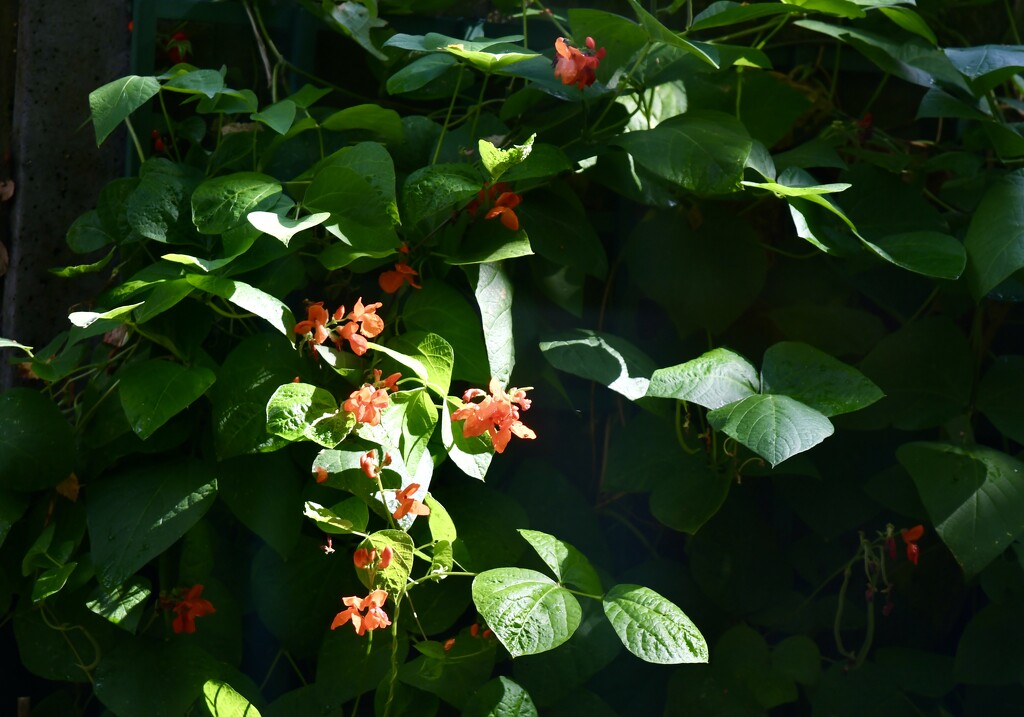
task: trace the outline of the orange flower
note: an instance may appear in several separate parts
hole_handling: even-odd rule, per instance
[[[376,309],[380,308],[383,304],[378,302],[363,306],[361,296],[354,306],[348,317],[351,321],[360,323],[360,333],[369,338],[375,337],[383,331],[384,323],[382,319],[376,315]]]
[[[367,339],[357,333],[359,326],[354,322],[349,322],[338,331],[338,337],[331,337],[334,344],[340,350],[342,346],[342,341],[348,340],[351,349],[356,355],[361,356],[367,352]]]
[[[453,637],[446,640],[443,644],[443,649],[447,652],[451,650],[455,643],[455,638]]]
[[[186,633],[191,634],[195,632],[195,618],[205,616],[217,612],[211,602],[200,597],[204,589],[203,584],[197,584],[190,588],[183,598],[174,605],[173,610],[176,614],[172,626],[175,633]]]
[[[412,278],[418,276],[418,272],[404,261],[396,262],[394,270],[387,270],[380,274],[378,281],[379,285],[385,293],[392,294],[396,292],[406,283],[416,289],[423,288],[419,285]]]
[[[323,302],[318,302],[310,305],[307,309],[307,319],[296,324],[294,328],[294,332],[301,335],[312,334],[312,341],[318,345],[323,343],[329,337],[330,333],[326,326],[330,318],[328,313],[323,307]]]
[[[495,378],[488,383],[491,396],[479,389],[468,389],[463,396],[464,406],[452,414],[452,421],[464,420],[463,435],[469,437],[489,434],[496,452],[502,453],[513,434],[523,439],[536,439],[536,434],[519,420],[520,410],[528,410],[533,402],[525,397],[527,389],[512,388],[507,392],[503,390]],[[477,398],[484,397],[478,402],[472,402]]]
[[[416,483],[411,483],[407,487],[396,493],[396,498],[399,502],[399,506],[395,511],[393,515],[396,521],[409,514],[422,516],[429,515],[430,509],[417,500],[410,497],[420,489],[420,485]]]
[[[511,189],[510,184],[503,182],[499,182],[492,185],[487,184],[480,190],[475,198],[466,206],[466,211],[474,217],[481,206],[489,208],[497,197]]]
[[[520,195],[510,192],[504,192],[497,199],[494,207],[487,212],[484,219],[492,219],[499,216],[501,223],[508,229],[516,232],[519,228],[519,219],[512,209],[521,203],[522,199]]]
[[[566,85],[576,84],[580,90],[593,84],[596,79],[596,71],[600,61],[605,55],[604,47],[594,53],[595,43],[592,37],[586,37],[586,43],[587,51],[582,51],[567,44],[564,38],[559,37],[555,43],[556,57],[554,63],[554,74]]]
[[[907,557],[916,567],[920,553],[920,549],[916,542],[924,535],[924,529],[923,525],[918,525],[909,529],[905,529],[900,532],[907,549]]]
[[[388,593],[383,590],[375,590],[365,598],[360,598],[353,596],[343,598],[343,602],[348,608],[336,615],[331,625],[332,630],[351,621],[357,634],[363,636],[365,632],[388,626],[392,623],[382,608],[388,597]]]
[[[316,480],[317,484],[326,482],[328,480],[329,474],[325,468],[321,466],[316,466],[314,470],[316,474]]]
[[[374,390],[370,385],[365,385],[352,393],[342,406],[344,410],[355,414],[357,422],[375,426],[380,424],[380,412],[389,405],[388,392],[384,389]]]
[[[398,391],[397,382],[401,377],[401,373],[397,372],[390,375],[386,379],[381,380],[382,372],[380,369],[373,369],[374,379],[374,388],[385,388],[393,392]]]

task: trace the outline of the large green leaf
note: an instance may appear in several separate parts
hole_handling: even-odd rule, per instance
[[[310,479],[299,471],[284,452],[267,455],[238,457],[218,463],[218,496],[236,518],[283,557],[289,555],[299,536],[302,520],[302,505],[301,488]]]
[[[738,24],[752,20],[770,16],[801,13],[802,9],[794,4],[790,5],[779,3],[765,3],[745,4],[723,0],[712,3],[694,17],[693,23],[690,27],[691,32]]]
[[[790,397],[781,395],[757,395],[748,397],[710,412],[707,417],[713,427],[725,433],[767,460],[773,467],[792,456],[815,446],[833,433],[834,429],[828,418],[816,410]]]
[[[1004,356],[996,359],[983,378],[978,388],[977,407],[1002,432],[1018,443],[1024,445],[1024,411],[1021,410],[1024,405],[1024,356]]]
[[[271,105],[256,113],[251,113],[250,118],[263,123],[279,134],[284,135],[290,130],[294,122],[297,108],[291,100],[285,99]]]
[[[945,48],[944,53],[960,73],[971,80],[977,95],[981,95],[1024,70],[1024,50],[1018,45],[982,45],[964,48]]]
[[[276,336],[262,334],[250,337],[241,343],[229,354],[222,367],[219,381],[213,387],[209,394],[213,407],[212,416],[214,432],[214,443],[219,459],[241,454],[274,450],[288,444],[285,440],[266,431],[266,405],[271,396],[278,387],[304,372],[306,368],[293,348]]]
[[[402,143],[404,132],[399,114],[393,110],[383,108],[378,105],[370,104],[363,104],[346,108],[330,115],[322,121],[321,125],[324,129],[336,131],[353,130],[368,130],[378,135],[388,143],[397,144]]]
[[[398,94],[415,91],[425,86],[445,73],[458,63],[454,55],[442,54],[429,54],[416,59],[389,77],[386,84],[386,88],[389,94]]]
[[[447,651],[440,642],[428,641],[417,642],[415,646],[420,655],[400,667],[398,676],[402,683],[417,688],[409,708],[404,714],[408,717],[415,717],[421,714],[434,714],[425,710],[431,703],[424,699],[426,693],[437,696],[459,709],[473,709],[471,696],[488,680],[493,671],[497,642],[492,639],[481,639],[472,637],[467,629],[462,629]],[[470,713],[463,711],[463,715]]]
[[[453,348],[455,357],[452,375],[453,379],[466,381],[483,386],[487,384],[490,374],[481,324],[473,307],[459,291],[445,282],[428,282],[421,289],[407,296],[402,312],[402,321],[410,327],[441,335]]]
[[[354,414],[340,409],[332,394],[327,390],[311,384],[289,382],[282,385],[271,396],[266,407],[267,431],[290,441],[311,440],[327,448],[334,448],[350,433],[355,424]]]
[[[107,587],[118,586],[153,558],[162,553],[187,532],[213,504],[216,492],[216,479],[204,462],[190,461],[168,462],[132,468],[91,485],[88,509],[88,524],[92,554],[98,579]]]
[[[444,338],[437,334],[418,331],[409,331],[391,341],[391,345],[417,358],[425,370],[424,379],[428,388],[442,398],[446,396],[450,387],[454,362],[454,352],[452,347]]]
[[[661,123],[654,129],[628,133],[616,139],[615,143],[623,147],[638,163],[658,176],[683,188],[701,194],[717,194],[730,193],[738,188],[746,160],[752,148],[752,141],[744,126],[733,116],[711,110],[692,110],[683,115]]]
[[[85,604],[88,609],[127,631],[134,634],[143,614],[145,605],[152,593],[149,580],[139,576],[135,576],[123,584],[107,588],[101,585],[94,590],[90,599]]]
[[[244,172],[208,179],[198,186],[192,194],[192,220],[199,232],[205,234],[221,234],[243,223],[250,212],[267,208],[276,201],[276,197],[282,190],[280,183],[270,176],[253,172]]]
[[[207,680],[202,687],[205,705],[212,717],[261,717],[259,711],[249,700],[234,689],[226,682],[219,680]]]
[[[480,573],[473,580],[472,597],[478,611],[513,658],[551,650],[569,639],[579,625],[581,618],[581,608],[573,595],[543,574],[532,570],[517,568],[498,568]]]
[[[635,400],[647,394],[649,378],[654,372],[654,363],[638,349],[621,338],[584,329],[577,329],[570,332],[563,332],[550,337],[540,343],[540,348],[547,360],[556,368],[597,382],[625,396],[631,400]]]
[[[167,90],[187,94],[200,94],[212,99],[225,88],[224,79],[221,73],[215,70],[207,69],[189,70],[189,65],[178,65],[179,70],[170,72],[160,77],[164,82],[163,88]]]
[[[715,409],[760,392],[760,380],[756,368],[740,355],[724,348],[716,348],[693,360],[674,366],[657,370],[652,374],[646,396],[669,398],[695,403],[710,409]]]
[[[515,209],[521,224],[529,230],[530,245],[536,253],[559,266],[572,267],[597,278],[605,278],[608,266],[606,252],[591,224],[586,211],[577,196],[566,187],[555,184],[548,191],[531,193],[526,201]]]
[[[508,149],[500,149],[488,140],[482,138],[478,143],[478,150],[481,162],[490,176],[492,182],[498,182],[502,175],[528,158],[532,151],[533,143],[536,137],[536,132],[521,145],[514,145]]]
[[[535,717],[539,714],[528,692],[512,680],[506,677],[499,677],[486,684],[471,696],[463,712],[463,717]]]
[[[466,165],[452,164],[437,164],[415,170],[406,178],[402,191],[402,215],[410,226],[426,219],[434,217],[442,211],[447,212],[455,205],[468,200],[477,194],[482,187],[483,183],[478,174]]]
[[[207,275],[190,274],[185,278],[194,286],[209,293],[227,300],[265,320],[281,333],[290,339],[294,334],[295,319],[290,309],[274,296],[240,281]]]
[[[604,611],[623,644],[631,653],[648,662],[660,664],[703,663],[708,662],[708,648],[703,636],[690,619],[675,605],[649,588],[634,585],[620,584],[610,589],[603,599]]]
[[[369,590],[380,588],[386,590],[391,598],[397,601],[404,592],[413,566],[415,548],[412,540],[407,533],[401,530],[388,529],[374,532],[358,545],[368,550],[375,549],[380,555],[385,548],[391,548],[393,554],[391,562],[388,567],[377,572],[375,581],[372,585],[367,582],[367,571],[359,570],[359,576]]]
[[[1024,265],[1024,216],[1016,209],[1024,200],[1024,170],[1018,170],[1002,177],[989,188],[972,216],[965,242],[968,255],[967,277],[972,292],[976,298],[982,297]]]
[[[158,93],[160,89],[159,83],[155,77],[143,77],[132,75],[111,82],[91,92],[89,96],[89,104],[97,145],[101,144],[110,133],[133,112]]]
[[[858,410],[881,399],[884,394],[877,386],[856,369],[809,345],[797,342],[780,342],[770,347],[765,353],[762,368],[762,392],[773,394],[782,394],[795,399],[827,416],[831,416]]]
[[[163,360],[148,360],[128,365],[119,372],[120,384],[119,391],[121,403],[133,431],[144,441],[170,419],[186,408],[203,395],[216,379],[215,373],[198,365],[189,367]]]
[[[51,487],[66,479],[75,466],[76,452],[71,427],[54,403],[37,391],[26,388],[16,388],[0,394],[0,488],[18,491],[33,491]]]
[[[270,212],[257,211],[247,214],[248,221],[258,230],[273,236],[287,246],[293,237],[297,234],[308,229],[318,226],[330,218],[330,213],[324,212],[311,214],[297,219],[293,219]]]
[[[341,268],[360,256],[382,257],[391,255],[400,246],[394,230],[389,202],[357,171],[346,166],[328,165],[318,172],[304,195],[303,204],[311,210],[330,213],[332,223],[329,227],[339,240],[326,249],[320,261],[330,268]]]
[[[694,43],[669,30],[653,15],[645,10],[637,0],[628,0],[641,26],[648,34],[650,40],[654,42],[661,42],[676,47],[694,55],[716,69],[719,67],[718,54],[714,47],[703,43]]]
[[[553,572],[561,583],[567,583],[593,595],[603,594],[601,583],[596,571],[585,556],[573,546],[550,535],[539,531],[520,529],[518,531]]]
[[[499,263],[482,263],[475,272],[469,272],[476,299],[481,312],[484,338],[488,359],[490,375],[504,385],[508,385],[515,363],[515,352],[512,317],[513,285]]]
[[[191,167],[175,164],[164,158],[151,158],[140,169],[140,181],[134,192],[128,197],[125,208],[127,221],[133,230],[143,237],[162,242],[188,242],[195,236],[195,228],[191,222],[190,196],[203,175]]]
[[[935,529],[963,568],[968,577],[979,573],[1024,531],[1024,462],[998,451],[981,446],[966,448],[945,444],[920,442],[907,444],[899,448],[896,456],[911,475]]]
[[[707,464],[707,455],[702,451],[691,455],[674,446],[672,453],[675,460],[665,470],[654,476],[655,484],[649,500],[651,513],[663,524],[673,529],[693,535],[710,519],[717,513],[726,499],[733,481],[729,475],[716,472]],[[643,452],[650,452],[649,448]]]

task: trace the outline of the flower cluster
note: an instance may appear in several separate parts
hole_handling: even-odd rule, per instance
[[[554,73],[556,78],[560,78],[563,84],[568,85],[576,84],[580,91],[593,84],[596,79],[596,71],[601,59],[606,55],[604,47],[595,52],[595,42],[592,37],[587,36],[585,43],[587,50],[583,51],[566,43],[565,39],[560,37],[555,42],[556,56],[554,62]]]
[[[383,462],[378,461],[376,448],[364,453],[360,458],[360,468],[369,479],[374,480],[380,477],[383,468],[391,464],[392,460],[390,453],[385,452]]]
[[[343,602],[348,608],[337,614],[331,625],[332,630],[351,621],[356,632],[360,636],[377,628],[390,626],[391,622],[387,615],[382,608],[388,597],[388,593],[383,590],[375,590],[365,598],[359,598],[354,596],[344,597]]]
[[[355,415],[356,422],[374,426],[379,425],[381,411],[389,405],[388,391],[397,391],[397,382],[401,376],[400,372],[392,374],[385,379],[381,379],[381,371],[374,368],[374,383],[365,385],[351,393],[341,408]]]
[[[474,217],[481,208],[486,208],[485,220],[500,218],[501,223],[508,229],[516,232],[520,226],[518,217],[513,210],[521,203],[522,199],[520,195],[510,191],[510,186],[506,183],[500,182],[492,185],[485,185],[478,194],[466,207],[467,212]]]
[[[489,628],[485,628],[482,632],[479,623],[474,623],[469,630],[471,638],[488,640],[494,633]],[[455,643],[456,637],[448,638],[443,644],[443,647],[446,652],[451,650]]]
[[[345,340],[355,354],[361,356],[367,352],[367,338],[374,338],[383,331],[384,322],[375,312],[383,303],[377,302],[364,306],[360,297],[347,316],[344,306],[339,307],[332,316],[323,306],[323,302],[311,303],[307,309],[307,319],[296,324],[293,331],[303,336],[303,340],[318,345],[322,344],[329,338],[340,351]]]
[[[182,598],[175,603],[172,609],[176,615],[171,626],[176,634],[184,633],[191,634],[196,632],[195,618],[206,616],[217,612],[209,600],[200,597],[205,587],[201,584],[196,584],[187,591]]]
[[[490,395],[479,389],[468,389],[463,396],[464,406],[452,414],[452,421],[464,420],[463,435],[469,437],[489,434],[496,452],[502,453],[513,434],[523,439],[535,439],[537,435],[520,421],[520,409],[524,411],[531,407],[532,401],[526,398],[526,393],[530,388],[523,389],[513,388],[506,392],[497,380],[492,378],[488,387]],[[475,402],[478,397],[483,399]]]
[[[353,555],[353,561],[356,568],[364,570],[373,570],[373,571],[386,569],[390,565],[393,555],[393,551],[391,547],[385,547],[380,553],[375,549],[358,548]]]

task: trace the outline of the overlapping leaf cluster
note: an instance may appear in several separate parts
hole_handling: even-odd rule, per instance
[[[381,96],[354,103],[326,81],[284,83],[292,66],[265,34],[253,40],[277,62],[268,96],[227,86],[225,72],[179,64],[156,76],[120,78],[88,98],[98,144],[125,122],[141,161],[138,176],[110,182],[66,236],[84,264],[55,270],[66,277],[98,272],[105,289],[42,349],[2,340],[19,354],[26,384],[0,396],[0,599],[25,669],[44,679],[77,684],[48,696],[47,710],[89,715],[97,702],[116,715],[244,714],[767,714],[778,707],[808,714],[1002,714],[1021,697],[1021,659],[1006,637],[1020,632],[1024,519],[1020,275],[1024,257],[1020,46],[967,41],[955,31],[956,8],[858,0],[685,3],[552,12],[527,2],[497,36],[397,33],[388,22],[420,2],[305,2],[381,80]],[[557,37],[564,63],[579,55],[584,73],[552,69]],[[162,141],[150,152],[137,139],[149,121]],[[198,602],[190,632],[172,622]],[[262,3],[244,4],[259,31]]]

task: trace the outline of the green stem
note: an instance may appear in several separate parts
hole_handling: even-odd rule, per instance
[[[301,682],[305,687],[308,683],[303,674],[291,655],[289,651],[283,651],[284,656]]]
[[[140,164],[145,163],[146,158],[138,137],[129,118],[125,118],[126,127],[134,145],[139,158]]]
[[[459,92],[465,68],[464,64],[460,63],[460,67],[452,97],[440,135],[431,161],[431,165],[436,164],[440,153],[442,144],[449,125],[450,121]]]
[[[772,28],[779,21],[774,19],[759,25],[740,31],[717,37],[710,41],[713,43],[719,43],[753,34],[757,34],[765,30]]]
[[[601,601],[604,599],[604,595],[595,595],[571,589],[561,584],[562,589],[566,590],[566,591],[578,596],[585,597]]]
[[[685,441],[683,435],[682,422],[681,418],[684,401],[677,401],[675,409],[675,426],[677,441],[682,449],[689,455],[695,455],[700,452],[700,448],[690,448]]]
[[[882,79],[878,84],[862,110],[861,117],[865,116],[878,98],[888,81],[891,75],[889,73],[885,73]]]
[[[394,699],[395,687],[397,681],[398,663],[398,644],[399,640],[398,631],[398,622],[400,610],[400,600],[395,600],[395,608],[392,620],[392,641],[390,659],[390,670],[387,699],[384,706],[383,717],[389,717],[391,705]]]
[[[754,47],[759,50],[763,48],[771,38],[785,26],[788,20],[788,16],[783,15],[776,23],[774,27],[770,30],[766,36],[755,44]]]
[[[848,563],[844,569],[844,578],[839,592],[837,605],[833,627],[833,633],[836,646],[839,653],[849,659],[855,659],[855,655],[846,649],[841,636],[841,622],[844,609],[845,598],[852,572],[852,563]]]
[[[616,102],[617,98],[623,93],[623,88],[629,84],[633,75],[640,65],[645,59],[650,50],[654,45],[649,39],[645,44],[633,65],[624,78],[619,81],[616,86],[615,96],[607,103],[602,112],[591,126],[590,133],[591,135],[596,132],[601,123]]]
[[[180,151],[177,144],[176,136],[173,125],[169,116],[165,103],[163,92],[161,90],[158,95],[160,105],[163,116],[168,129],[168,133],[177,163],[182,161]]]
[[[259,687],[261,692],[265,687],[278,663],[283,654],[283,650],[279,649],[267,671],[264,678]]]
[[[482,109],[484,99],[484,95],[489,79],[489,74],[485,73],[481,84],[481,88],[479,93],[473,120],[469,135],[470,147],[476,137],[476,133]]]
[[[1007,16],[1013,39],[1015,44],[1020,45],[1021,43],[1021,38],[1019,34],[1015,17],[1009,2],[1009,0],[1004,0],[1004,6]]]
[[[394,530],[398,527],[392,513],[388,509],[388,505],[385,496],[385,491],[379,473],[377,474],[376,480],[380,496],[381,503],[383,504],[388,514],[388,520],[390,525]]]
[[[120,382],[120,379],[114,381],[106,391],[93,405],[76,425],[76,430],[81,431],[91,418],[98,408],[112,393],[116,389]]]

